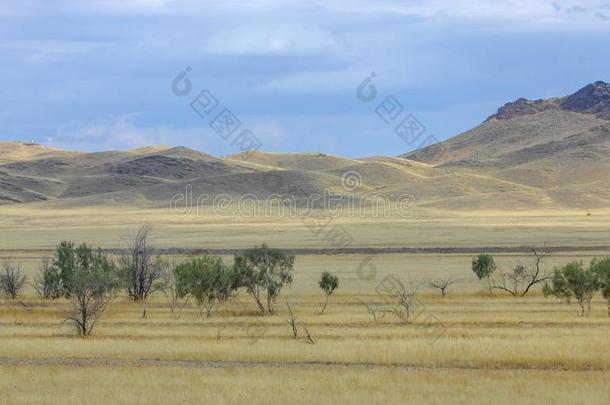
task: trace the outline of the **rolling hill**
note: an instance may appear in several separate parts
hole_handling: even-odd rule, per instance
[[[407,194],[413,195],[418,207],[452,210],[499,209],[597,208],[609,206],[610,199],[610,84],[596,81],[568,96],[542,100],[519,99],[503,106],[480,125],[445,142],[395,157],[370,157],[351,159],[320,153],[269,153],[260,151],[221,158],[183,147],[154,146],[132,150],[89,153],[57,150],[33,143],[0,142],[0,203],[66,204],[72,206],[119,202],[154,207],[166,207],[172,197],[191,186],[194,194],[241,196],[250,193],[260,198],[275,194],[293,194],[297,189],[302,197],[326,192],[361,197],[365,194],[382,194],[394,199]],[[357,188],[346,188],[341,180],[345,173],[356,173],[361,183]]]

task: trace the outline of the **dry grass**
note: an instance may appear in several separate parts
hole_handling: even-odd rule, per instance
[[[95,404],[120,403],[146,403],[155,404],[178,403],[216,403],[221,404],[254,403],[274,404],[401,403],[455,403],[472,404],[507,403],[534,404],[550,403],[557,404],[604,404],[610,392],[607,384],[609,372],[535,371],[493,371],[415,370],[411,371],[379,369],[362,370],[338,369],[294,369],[289,371],[270,368],[250,369],[200,369],[163,367],[92,367],[85,369],[61,367],[35,367],[25,366],[14,368],[0,367],[0,402],[14,404],[40,403]]]
[[[247,247],[264,242],[278,247],[295,248],[328,248],[330,244],[297,217],[220,217],[210,210],[185,216],[174,216],[166,207],[150,208],[110,204],[85,207],[71,207],[68,200],[53,206],[54,202],[5,205],[0,207],[0,227],[11,231],[0,233],[0,248],[5,249],[51,249],[59,241],[65,239],[87,242],[108,248],[120,247],[120,237],[143,222],[153,223],[158,231],[154,236],[156,245],[162,247],[213,248]],[[352,247],[421,247],[518,246],[547,242],[553,245],[568,246],[597,245],[604,242],[610,229],[610,210],[566,210],[562,209],[514,212],[510,211],[480,211],[469,213],[416,208],[411,217],[363,218],[333,217],[332,225],[341,225],[353,238]]]
[[[238,298],[244,305],[222,305],[211,319],[199,318],[194,307],[188,306],[179,319],[172,319],[162,296],[157,294],[145,304],[133,304],[123,297],[115,301],[90,339],[77,339],[62,321],[57,302],[40,301],[29,291],[25,301],[30,308],[4,301],[0,305],[0,403],[81,402],[84,394],[89,402],[172,402],[271,403],[402,403],[406,399],[420,403],[510,403],[605,403],[608,394],[607,379],[610,374],[610,323],[604,302],[597,297],[590,318],[578,318],[576,307],[542,297],[538,290],[527,297],[488,296],[469,270],[470,255],[415,255],[394,254],[375,256],[376,273],[369,280],[358,276],[358,267],[367,256],[355,255],[332,256],[318,255],[298,257],[294,287],[283,292],[275,316],[258,317],[251,299],[243,293]],[[389,315],[375,322],[359,300],[381,305],[385,302],[375,290],[388,275],[406,282],[446,276],[460,280],[443,300],[437,290],[421,290],[423,309],[412,323],[406,324]],[[340,275],[341,288],[332,296],[325,315],[317,315],[324,299],[315,282],[324,269]],[[305,322],[315,341],[312,346],[302,338],[292,339],[283,299],[289,299],[299,319]],[[498,255],[501,269],[530,260],[530,256]],[[15,253],[24,260],[24,269],[31,275],[40,259],[34,254]],[[544,262],[547,267],[580,257],[557,253]],[[251,343],[252,324],[264,324],[261,338]],[[78,368],[67,367],[71,358],[85,361]],[[593,253],[582,257],[588,261]]]

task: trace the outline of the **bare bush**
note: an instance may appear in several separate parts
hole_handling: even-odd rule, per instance
[[[358,301],[365,306],[367,310],[367,311],[373,318],[375,322],[379,319],[383,319],[387,311],[387,307],[384,307],[373,304],[370,304],[360,300]]]
[[[293,312],[292,308],[289,302],[287,300],[286,303],[289,314],[289,318],[287,321],[291,328],[293,339],[298,339],[298,331],[299,327],[302,328],[305,333],[305,338],[307,342],[311,344],[316,344],[310,333],[305,323],[298,320]]]
[[[294,339],[297,339],[298,335],[298,328],[297,321],[294,315],[291,307],[289,303],[287,301],[286,303],[289,313],[289,320],[287,320],[287,323],[291,326],[292,334]]]
[[[436,280],[432,280],[428,281],[428,285],[432,288],[435,288],[440,290],[443,298],[445,298],[446,294],[446,290],[447,290],[449,286],[453,285],[458,283],[458,281],[450,279],[434,279]]]
[[[125,290],[128,296],[134,301],[145,301],[149,295],[161,287],[158,282],[162,275],[158,261],[153,261],[152,256],[153,249],[148,242],[151,231],[150,225],[141,225],[127,240],[127,253],[120,259],[120,270],[125,286]]]
[[[416,298],[419,287],[417,284],[412,284],[407,288],[403,283],[398,280],[395,280],[396,284],[396,288],[391,292],[387,296],[392,303],[385,311],[393,314],[405,322],[409,322],[413,313],[420,305],[419,300]]]
[[[23,291],[27,278],[21,271],[19,265],[16,266],[11,264],[7,259],[3,263],[3,269],[0,275],[0,290],[9,298],[21,302],[20,297]]]
[[[514,296],[523,296],[527,295],[531,288],[537,284],[545,282],[551,278],[552,273],[543,272],[541,269],[541,262],[548,253],[543,250],[532,249],[535,260],[534,263],[534,268],[530,269],[523,264],[519,264],[514,267],[512,272],[508,273],[502,273],[498,276],[490,276],[491,287],[495,289],[504,291]]]

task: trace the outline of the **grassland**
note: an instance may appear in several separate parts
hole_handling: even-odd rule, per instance
[[[25,301],[31,308],[5,301],[0,308],[0,403],[64,402],[71,403],[93,402],[142,403],[191,402],[254,403],[471,403],[606,403],[610,390],[607,383],[610,372],[610,323],[603,300],[597,298],[590,318],[578,318],[576,307],[545,298],[537,291],[525,298],[489,296],[469,270],[469,255],[417,255],[393,254],[373,256],[374,271],[363,276],[363,262],[370,271],[369,257],[361,255],[310,255],[297,257],[294,286],[281,295],[276,316],[258,317],[249,296],[240,293],[236,302],[219,307],[211,319],[200,318],[193,306],[186,307],[178,320],[171,317],[163,296],[158,294],[145,304],[134,304],[123,298],[116,299],[90,339],[75,338],[61,321],[60,304],[40,301],[29,291]],[[388,315],[375,322],[359,301],[384,304],[377,287],[390,275],[406,282],[446,276],[460,281],[444,300],[436,290],[421,290],[421,305],[412,323],[406,324]],[[315,282],[323,269],[339,274],[342,283],[323,316],[318,313],[324,299]],[[291,335],[284,300],[291,301],[298,318],[306,324],[316,344],[307,343],[302,332],[296,341]],[[577,258],[588,259],[596,253],[554,254],[545,263],[545,268]],[[530,264],[529,255],[498,255],[499,266],[506,268],[518,262]],[[21,255],[26,273],[33,274],[38,257]],[[258,329],[253,340],[253,326]]]
[[[85,207],[72,207],[61,201],[57,206],[30,204],[17,204],[0,206],[0,228],[11,231],[0,233],[0,250],[52,249],[58,241],[65,239],[84,241],[107,248],[117,248],[122,246],[121,238],[138,225],[147,222],[156,227],[155,244],[160,247],[209,248],[246,248],[264,242],[277,247],[290,248],[332,248],[324,238],[324,232],[317,234],[310,224],[297,217],[253,217],[222,215],[208,209],[186,215],[173,214],[166,208],[141,208],[123,205],[105,205]],[[478,211],[474,214],[450,211],[414,209],[410,217],[393,216],[385,218],[333,216],[329,227],[341,226],[350,234],[352,247],[422,247],[517,246],[545,243],[562,246],[581,246],[610,245],[607,236],[610,232],[610,210],[566,210],[562,209],[531,211]]]

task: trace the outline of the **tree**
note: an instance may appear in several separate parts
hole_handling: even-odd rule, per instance
[[[201,312],[205,309],[208,317],[211,316],[213,308],[216,303],[229,299],[236,287],[235,279],[232,268],[226,266],[220,257],[204,255],[179,264],[174,270],[176,277],[178,288],[177,287],[178,296],[182,298],[188,295],[194,298]]]
[[[0,276],[0,290],[8,297],[13,300],[20,301],[20,297],[26,282],[27,277],[23,274],[18,266],[13,266],[7,259],[3,263],[3,270]]]
[[[152,248],[148,243],[151,227],[147,225],[142,225],[133,233],[127,238],[127,253],[121,257],[119,267],[125,290],[128,296],[135,302],[141,302],[146,300],[150,294],[162,287],[160,281],[162,270],[159,261],[152,261]]]
[[[52,263],[52,265],[59,274],[62,286],[63,294],[66,298],[70,298],[73,291],[72,283],[76,276],[77,272],[91,271],[95,268],[102,268],[104,272],[111,273],[116,277],[116,267],[112,261],[107,258],[100,250],[94,251],[91,246],[83,243],[77,247],[72,241],[62,241],[56,248],[55,254]]]
[[[608,315],[610,318],[610,257],[608,257],[598,260],[597,258],[593,259],[590,265],[591,270],[595,273],[598,279],[599,287],[603,296],[607,301],[607,305]]]
[[[325,292],[326,300],[320,314],[324,313],[328,303],[330,295],[332,295],[334,291],[338,288],[339,284],[339,278],[335,275],[334,275],[329,272],[325,271],[321,275],[319,282],[319,287]]]
[[[497,266],[493,257],[493,256],[486,254],[481,254],[477,257],[473,258],[472,265],[472,271],[475,273],[479,280],[490,277],[496,270]]]
[[[541,261],[546,256],[546,252],[533,249],[533,254],[535,258],[535,263],[533,271],[529,269],[525,265],[521,264],[516,265],[511,273],[500,273],[499,277],[490,276],[491,288],[502,290],[514,296],[523,296],[527,295],[531,288],[535,285],[544,282],[550,278],[552,274],[541,271]]]
[[[458,281],[450,279],[437,279],[435,280],[429,280],[428,285],[432,288],[436,288],[440,290],[443,298],[445,298],[447,288],[452,285],[458,283]]]
[[[115,296],[120,284],[117,270],[114,264],[101,250],[93,251],[90,246],[84,244],[77,248],[79,252],[75,254],[76,259],[68,280],[61,280],[70,287],[65,293],[69,301],[68,307],[63,309],[66,314],[65,321],[75,328],[79,336],[86,337],[90,335],[107,306]]]
[[[282,250],[270,248],[263,244],[262,246],[249,249],[239,255],[235,255],[235,266],[238,285],[245,288],[255,301],[257,306],[261,312],[271,314],[274,312],[273,305],[282,288],[287,285],[291,285],[293,280],[293,271],[295,256],[288,254]],[[262,300],[266,300],[267,307],[265,308]]]
[[[563,267],[555,268],[550,278],[550,283],[545,284],[543,291],[546,296],[552,295],[567,302],[571,302],[571,299],[575,299],[580,307],[580,316],[589,316],[592,299],[599,287],[597,276],[590,268],[585,268],[582,262],[572,262]]]
[[[486,254],[481,254],[472,260],[472,270],[476,275],[479,280],[487,279],[487,281],[490,293],[491,293],[491,289],[490,276],[496,271],[497,267],[493,256]]]
[[[57,299],[63,295],[63,286],[59,271],[57,267],[53,266],[49,259],[45,257],[43,258],[40,266],[38,275],[34,279],[33,286],[42,299]]]

